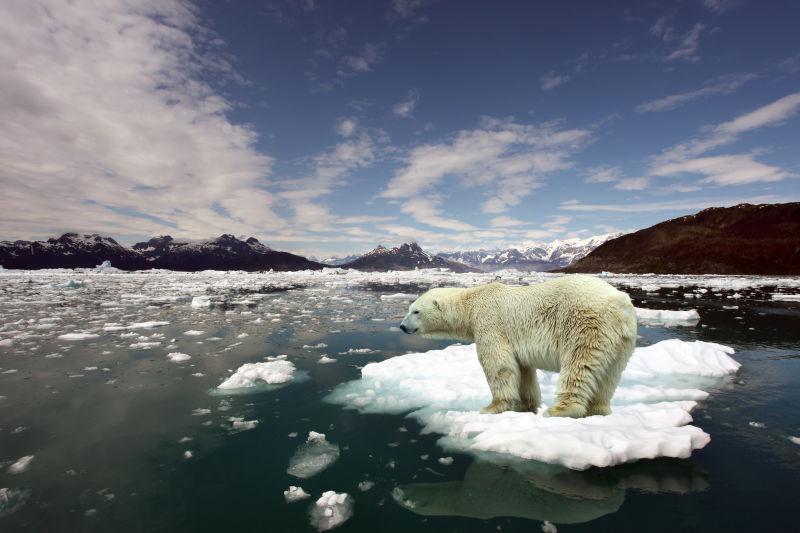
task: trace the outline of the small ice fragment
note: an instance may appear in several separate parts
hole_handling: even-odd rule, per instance
[[[13,513],[20,509],[28,500],[33,490],[26,488],[0,488],[0,517],[4,517]]]
[[[211,413],[211,410],[206,408],[197,408],[192,411],[192,415],[195,416],[202,416],[207,415]]]
[[[795,444],[800,445],[800,437],[791,436],[787,438]]]
[[[290,460],[287,470],[288,474],[302,479],[306,479],[311,477],[326,469],[338,459],[340,454],[340,450],[338,445],[330,443],[326,440],[325,434],[310,431],[306,442],[299,446]]]
[[[284,496],[287,503],[291,503],[309,498],[310,494],[306,493],[302,487],[296,486],[289,486],[288,490],[283,491]]]
[[[100,336],[98,334],[86,333],[68,333],[66,334],[58,335],[58,339],[70,341],[74,341],[87,340],[97,338]]]
[[[25,472],[29,467],[31,463],[34,458],[34,455],[28,455],[20,458],[11,465],[9,467],[7,470],[8,473],[13,474],[19,474]]]
[[[185,443],[190,441],[194,439],[190,438],[192,437],[184,436],[177,442],[181,443]]]
[[[557,533],[557,527],[552,523],[548,521],[544,521],[544,522],[541,527],[543,533]]]
[[[326,355],[322,355],[318,361],[318,364],[328,364],[335,363],[337,360],[335,358],[331,358]]]
[[[90,509],[89,509],[84,512],[84,516],[89,517],[95,516],[98,512],[97,509],[93,508],[92,508]]]
[[[446,466],[452,465],[454,461],[453,457],[448,456],[446,457],[440,457],[438,460],[439,463]]]
[[[363,481],[358,483],[358,489],[364,492],[371,490],[374,486],[375,482],[367,480]]]
[[[211,308],[211,300],[209,296],[197,296],[192,299],[191,304],[191,308]]]
[[[231,423],[230,433],[236,433],[248,430],[253,429],[258,426],[259,420],[246,420],[242,417],[231,417],[228,419]]]
[[[765,426],[765,424],[761,422],[753,421],[748,422],[749,426],[756,428],[764,428]]]
[[[171,362],[182,362],[191,359],[191,358],[192,357],[187,354],[178,352],[172,352],[167,355],[167,356]]]
[[[353,498],[346,493],[337,493],[334,491],[326,491],[320,497],[310,511],[310,524],[319,531],[326,531],[334,528],[340,525],[349,519],[353,513]]]
[[[193,456],[193,451],[191,450],[185,450],[183,454],[184,459],[187,460],[191,459]]]
[[[183,335],[190,336],[199,336],[204,334],[205,332],[201,330],[189,330],[185,332],[184,331]]]

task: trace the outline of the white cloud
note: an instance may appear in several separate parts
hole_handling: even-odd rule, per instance
[[[651,169],[651,173],[657,176],[670,176],[688,173],[700,174],[706,176],[700,183],[718,185],[738,185],[756,182],[769,182],[778,181],[790,176],[791,174],[779,168],[755,161],[751,154],[742,154],[738,155],[723,155],[691,159],[657,166]]]
[[[445,218],[440,215],[440,207],[441,201],[437,198],[424,198],[418,197],[406,200],[401,206],[401,211],[412,216],[416,221],[438,228],[454,231],[466,231],[476,229],[472,225],[453,219]]]
[[[738,0],[702,0],[703,5],[710,11],[716,14],[719,14],[729,10],[739,5],[740,1]]]
[[[758,78],[757,74],[734,74],[717,78],[706,83],[702,88],[691,91],[671,95],[641,103],[636,108],[637,113],[657,112],[671,110],[682,106],[694,101],[702,99],[712,95],[721,94],[730,94],[737,90],[740,86],[747,82]]]
[[[681,59],[693,62],[699,59],[697,55],[699,48],[701,35],[706,26],[701,23],[696,23],[687,33],[683,35],[680,41],[679,46],[666,57],[667,62]]]
[[[622,179],[614,185],[614,189],[625,190],[643,190],[648,188],[650,182],[649,178],[645,177],[639,177],[637,178],[628,178]]]
[[[485,119],[479,129],[459,131],[451,140],[438,143],[421,145],[411,149],[405,157],[403,167],[396,172],[381,195],[387,198],[403,198],[414,197],[438,185],[447,177],[456,177],[464,187],[480,187],[487,190],[488,197],[482,209],[487,213],[500,213],[519,203],[536,188],[540,186],[546,174],[572,167],[570,156],[589,140],[590,131],[583,129],[563,129],[559,123],[548,123],[537,125],[522,125],[509,120]]]
[[[596,167],[589,169],[584,182],[591,183],[602,183],[613,182],[621,179],[623,175],[620,168],[615,166],[609,166],[605,167]]]
[[[0,202],[0,234],[16,237],[31,234],[47,234],[65,229],[133,234],[165,232],[191,237],[230,232],[242,235],[270,231],[285,224],[271,209],[275,198],[266,188],[273,160],[257,151],[255,130],[231,122],[226,115],[233,106],[206,81],[208,73],[217,79],[234,78],[234,71],[221,54],[207,51],[221,42],[203,26],[193,5],[178,0],[106,1],[101,2],[33,0],[0,2],[0,87],[0,173],[5,187]]]
[[[494,228],[503,228],[520,226],[529,225],[529,223],[518,219],[513,218],[508,216],[503,215],[492,218],[489,222],[489,225]]]
[[[415,90],[411,90],[409,93],[408,98],[394,105],[392,110],[393,114],[399,117],[404,118],[411,116],[419,100],[419,92]]]
[[[552,71],[545,74],[540,77],[541,90],[548,91],[553,89],[568,82],[570,79],[569,75],[559,74]]]
[[[373,67],[379,63],[382,57],[382,46],[372,43],[368,43],[363,45],[358,53],[345,56],[342,61],[342,70],[340,73],[340,77],[348,77],[354,73],[366,72],[371,71]]]
[[[764,195],[763,196],[736,198],[714,198],[657,202],[613,204],[586,204],[576,200],[562,202],[560,209],[568,211],[589,212],[604,212],[637,213],[660,211],[683,210],[695,210],[710,207],[725,207],[745,203],[770,203],[794,201],[790,198],[773,195]]]
[[[649,30],[650,34],[666,42],[671,41],[674,37],[674,29],[671,23],[672,16],[661,16]]]
[[[671,162],[684,160],[695,157],[718,147],[735,142],[740,134],[752,131],[763,127],[779,125],[795,115],[800,107],[800,91],[781,98],[769,104],[724,123],[704,128],[706,134],[677,145],[665,151],[654,159],[654,164],[659,165]]]
[[[338,134],[344,137],[351,137],[355,132],[358,125],[358,120],[352,117],[346,117],[339,120],[336,126],[336,130]]]

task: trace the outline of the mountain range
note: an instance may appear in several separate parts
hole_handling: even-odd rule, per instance
[[[512,269],[530,271],[547,271],[567,266],[591,253],[595,248],[612,239],[619,237],[623,233],[610,233],[582,239],[577,238],[557,240],[547,243],[537,243],[518,248],[514,248],[468,251],[449,252],[437,254],[443,258],[465,264],[483,271],[491,271],[503,269]]]

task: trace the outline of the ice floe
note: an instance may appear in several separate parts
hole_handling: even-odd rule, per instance
[[[334,491],[325,491],[311,508],[310,515],[310,524],[319,531],[324,531],[332,529],[340,525],[349,519],[353,513],[353,499],[348,493],[337,493]]]
[[[168,359],[172,362],[177,362],[175,363],[186,361],[192,358],[188,354],[177,352],[173,352],[167,354]]]
[[[192,298],[191,305],[192,308],[210,308],[212,304],[211,300],[209,296],[197,296]]]
[[[771,295],[771,299],[775,301],[785,301],[800,302],[800,294],[782,294],[776,293]]]
[[[307,441],[299,446],[290,460],[286,473],[301,479],[306,479],[315,475],[324,470],[338,460],[340,454],[340,450],[338,445],[328,442],[325,434],[310,431],[308,435]]]
[[[292,381],[296,369],[294,364],[284,359],[279,359],[271,361],[245,364],[239,367],[233,374],[220,384],[217,388],[225,390],[240,389],[246,389],[254,387],[260,384],[280,384]]]
[[[638,321],[646,325],[683,326],[691,326],[696,324],[700,319],[699,313],[695,309],[682,311],[678,310],[664,310],[640,308],[635,308]]]
[[[612,415],[576,419],[543,417],[541,413],[509,412],[498,414],[481,414],[477,411],[490,402],[490,393],[476,355],[475,345],[454,345],[441,350],[408,354],[364,366],[361,379],[338,386],[326,399],[366,413],[409,413],[424,425],[424,431],[443,434],[440,443],[445,449],[479,454],[489,452],[559,464],[578,470],[594,466],[610,466],[640,459],[660,457],[688,457],[692,451],[704,447],[710,440],[710,436],[692,424],[691,410],[709,394],[697,387],[713,384],[714,380],[737,371],[739,364],[729,356],[734,350],[722,345],[698,341],[688,342],[673,339],[635,350],[612,402]],[[551,404],[557,384],[558,374],[538,371],[538,376],[544,404]]]

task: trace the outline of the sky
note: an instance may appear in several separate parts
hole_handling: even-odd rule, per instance
[[[435,251],[503,247],[637,229],[713,206],[800,201],[800,3],[788,0],[583,1],[309,0],[228,1],[214,0],[4,0],[0,5],[0,239],[46,238],[68,231],[109,235],[126,244],[161,235],[197,239],[221,235],[254,236],[274,248],[321,257],[354,253],[413,240]]]

